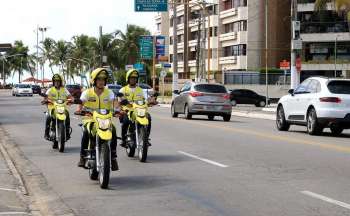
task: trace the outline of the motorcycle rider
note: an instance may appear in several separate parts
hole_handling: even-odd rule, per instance
[[[93,110],[98,109],[106,109],[112,112],[114,111],[113,107],[115,107],[115,96],[112,91],[105,87],[107,83],[108,77],[108,73],[106,69],[102,68],[98,68],[91,73],[90,81],[91,87],[83,92],[80,99],[81,101],[77,109],[76,114],[80,114],[84,107],[85,108]],[[85,167],[86,158],[86,153],[85,149],[89,148],[88,147],[89,139],[89,131],[92,131],[93,127],[92,120],[91,116],[85,116],[83,119],[83,133],[81,142],[80,159],[78,163],[78,167]],[[117,161],[117,154],[116,150],[117,144],[117,138],[115,126],[113,124],[112,131],[112,140],[110,148],[111,148],[111,169],[114,171],[119,169]]]
[[[73,98],[69,92],[64,86],[64,79],[62,75],[58,74],[54,74],[52,78],[52,80],[53,86],[46,91],[45,96],[46,96],[43,102],[48,104],[47,107],[48,107],[48,111],[46,114],[45,133],[44,138],[48,140],[50,140],[49,132],[50,128],[50,124],[52,120],[52,111],[54,107],[52,103],[48,103],[46,102],[55,101],[59,99],[66,101],[67,99],[69,102],[73,101]],[[70,139],[71,130],[70,125],[70,120],[69,113],[70,112],[66,111],[66,128],[67,140]]]
[[[131,102],[139,100],[146,100],[147,102],[148,96],[148,95],[143,92],[142,88],[137,85],[139,76],[139,72],[135,69],[131,69],[127,72],[126,77],[127,85],[122,88],[121,88],[119,92],[123,94],[123,96],[120,100],[125,100],[125,99]],[[120,121],[122,125],[121,136],[122,134],[122,143],[119,145],[125,148],[127,147],[126,137],[129,125],[131,124],[131,122],[127,114],[122,111],[121,112],[120,117]],[[151,117],[149,113],[148,113],[147,117],[149,121],[149,124],[147,130],[149,135],[151,131]],[[151,146],[150,142],[149,145]]]

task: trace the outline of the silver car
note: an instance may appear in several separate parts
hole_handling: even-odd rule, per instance
[[[218,84],[210,84],[202,83],[186,82],[180,91],[174,91],[175,97],[171,105],[171,114],[174,118],[178,116],[178,114],[184,114],[187,119],[191,119],[193,115],[207,115],[209,120],[213,120],[215,116],[222,116],[225,121],[230,121],[231,117],[232,108],[232,104],[230,102],[230,96],[225,86]]]

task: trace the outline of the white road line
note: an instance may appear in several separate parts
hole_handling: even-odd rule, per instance
[[[17,192],[19,190],[14,189],[4,188],[0,188],[0,190],[6,191],[10,191]]]
[[[77,120],[81,120],[77,117],[74,117],[74,116],[72,118]]]
[[[349,204],[336,200],[333,199],[319,194],[308,191],[302,191],[300,192],[304,194],[305,195],[307,195],[314,198],[322,200],[326,202],[334,204],[345,208],[350,209],[350,204]]]
[[[197,159],[210,164],[218,166],[223,168],[227,168],[229,166],[213,161],[203,158],[199,157],[200,156],[192,155],[192,154],[181,151],[178,151],[178,153],[185,155],[192,158]]]
[[[22,214],[23,216],[23,214],[28,215],[30,214],[26,212],[0,212],[0,215],[18,215]]]

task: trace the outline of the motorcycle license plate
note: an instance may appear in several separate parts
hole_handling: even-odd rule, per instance
[[[146,110],[144,109],[137,109],[137,115],[141,117],[145,116],[146,112]]]
[[[65,108],[63,107],[57,107],[57,111],[59,114],[63,114],[65,112]]]

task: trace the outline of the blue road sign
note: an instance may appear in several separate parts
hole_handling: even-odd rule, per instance
[[[146,75],[146,70],[144,68],[144,64],[140,63],[137,63],[133,65],[134,69],[138,70],[139,74],[142,75]]]
[[[153,36],[140,36],[139,40],[140,54],[140,58],[143,59],[153,59]]]
[[[138,12],[167,12],[168,10],[168,1],[166,0],[134,0],[135,6],[135,11]]]
[[[163,66],[165,68],[171,68],[171,64],[169,63],[164,63]]]
[[[160,55],[161,56],[165,56],[165,36],[159,35],[160,36],[156,36],[156,46],[155,44],[156,50],[156,59],[158,59]]]

